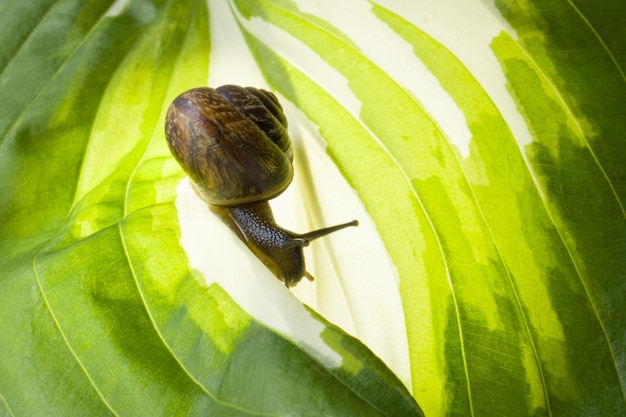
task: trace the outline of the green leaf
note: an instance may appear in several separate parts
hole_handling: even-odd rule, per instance
[[[458,2],[347,1],[295,2],[287,0],[129,0],[125,3],[102,0],[6,0],[0,7],[0,216],[0,322],[0,415],[387,415],[441,415],[598,416],[626,414],[626,257],[625,80],[623,4],[617,0],[583,4],[554,0]],[[169,102],[184,89],[207,84],[231,83],[269,88],[280,95],[296,150],[296,180],[273,204],[279,224],[300,230],[358,218],[361,225],[307,247],[307,266],[317,280],[287,291],[246,249],[195,194],[165,144],[162,121]]]

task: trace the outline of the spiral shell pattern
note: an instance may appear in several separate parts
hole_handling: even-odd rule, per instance
[[[188,90],[177,97],[170,106],[167,113],[165,131],[170,150],[193,182],[200,196],[208,203],[220,206],[231,206],[270,199],[281,193],[291,182],[293,175],[293,150],[286,130],[287,122],[277,98],[270,92],[255,88],[226,85],[216,89],[205,87]]]

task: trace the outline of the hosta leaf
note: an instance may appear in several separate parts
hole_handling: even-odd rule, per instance
[[[625,100],[624,5],[618,0],[600,2],[480,0],[462,2],[234,0],[6,1],[0,5],[0,198],[0,322],[0,415],[399,415],[601,416],[626,414],[625,258],[626,242]],[[280,224],[299,230],[358,218],[361,225],[307,247],[307,268],[317,279],[287,291],[198,199],[166,147],[163,130],[165,107],[179,92],[208,82],[213,86],[224,83],[264,86],[276,92],[284,106],[297,155],[295,183],[273,203]]]

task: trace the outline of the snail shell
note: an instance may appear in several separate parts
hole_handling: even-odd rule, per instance
[[[166,134],[171,150],[192,180],[203,199],[212,205],[227,206],[274,198],[289,185],[293,177],[293,150],[286,129],[287,123],[278,100],[272,93],[254,88],[228,85],[217,88],[197,88],[186,91],[175,99],[167,112]]]
[[[191,179],[197,192],[210,208],[287,287],[297,284],[304,276],[313,281],[312,276],[306,271],[302,248],[312,240],[349,226],[357,226],[356,221],[326,228],[304,234],[298,234],[276,226],[268,201],[282,192],[290,183],[293,177],[293,149],[287,133],[287,122],[277,98],[270,92],[255,88],[226,85],[218,88],[195,88],[182,93],[172,103],[167,111],[165,131],[171,152]]]

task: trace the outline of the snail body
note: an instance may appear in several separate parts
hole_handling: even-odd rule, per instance
[[[188,90],[177,97],[169,107],[166,118],[165,133],[171,152],[192,181],[197,193],[214,213],[231,229],[266,266],[279,279],[288,287],[294,286],[305,276],[312,281],[312,276],[306,271],[303,250],[312,240],[349,226],[357,226],[355,221],[303,234],[298,234],[282,228],[276,224],[268,201],[284,191],[293,179],[293,149],[287,131],[287,122],[277,98],[270,92],[256,88],[225,85],[215,89],[206,87]]]

